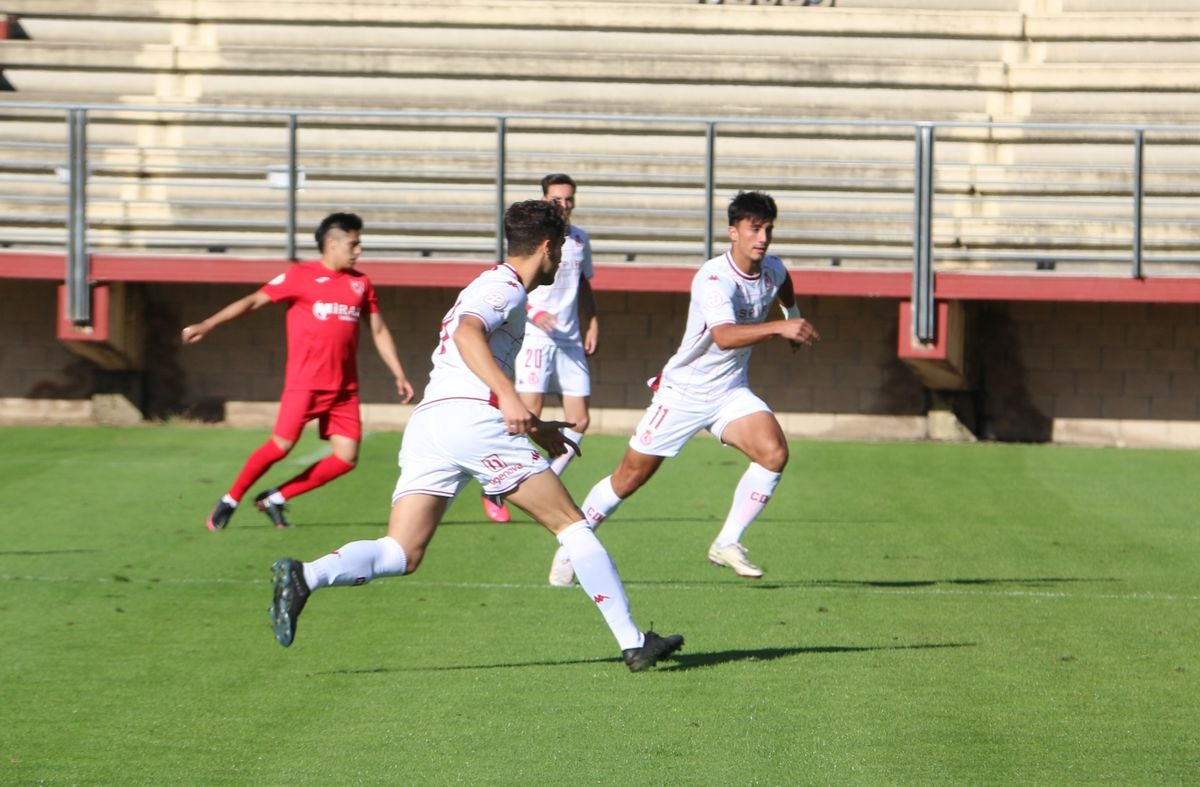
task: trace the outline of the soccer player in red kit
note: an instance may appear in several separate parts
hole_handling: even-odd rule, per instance
[[[271,438],[250,455],[228,492],[219,500],[205,524],[212,531],[224,529],[248,489],[294,447],[306,422],[318,420],[321,438],[330,441],[332,452],[277,488],[264,491],[255,498],[255,505],[278,527],[290,526],[283,514],[285,501],[325,484],[353,469],[357,461],[361,435],[356,357],[361,319],[366,317],[377,352],[394,376],[398,396],[407,404],[415,393],[402,368],[393,339],[378,308],[375,292],[367,276],[353,268],[360,255],[362,220],[353,213],[332,213],[321,222],[314,234],[322,257],[318,262],[297,263],[255,292],[230,304],[203,321],[183,328],[182,339],[185,344],[198,342],[217,326],[274,302],[287,302],[287,364],[279,411]]]

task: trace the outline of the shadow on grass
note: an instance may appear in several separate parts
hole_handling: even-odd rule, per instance
[[[976,647],[976,643],[916,643],[918,644],[874,646],[819,646],[784,648],[765,648],[749,650],[730,650],[705,653],[681,653],[676,656],[673,662],[661,664],[657,669],[675,671],[698,668],[739,661],[768,661],[796,656],[809,655],[938,649]]]
[[[797,656],[814,655],[977,647],[975,643],[918,643],[905,645],[859,646],[819,646],[716,651],[704,653],[678,653],[672,661],[659,663],[658,670],[675,671],[699,668],[741,661],[769,661]],[[598,659],[550,660],[438,666],[384,667],[336,670],[312,673],[316,675],[365,675],[416,672],[431,672],[503,669],[612,663],[619,664],[621,658],[596,658]]]

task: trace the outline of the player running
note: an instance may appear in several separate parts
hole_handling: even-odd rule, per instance
[[[569,222],[575,206],[576,184],[568,174],[554,173],[541,179],[543,199],[558,206],[568,224],[559,270],[552,284],[538,287],[530,292],[527,304],[528,322],[522,347],[516,359],[515,387],[530,411],[540,417],[546,393],[560,393],[565,420],[573,425],[563,430],[564,435],[575,444],[580,443],[589,425],[590,372],[587,358],[597,350],[598,326],[594,296],[589,281],[593,275],[591,244],[587,232]],[[486,515],[494,522],[509,522],[510,516],[502,497],[483,494],[483,504]],[[560,477],[576,451],[569,449],[551,462],[551,470]]]
[[[740,538],[771,498],[789,458],[787,440],[772,410],[748,388],[748,365],[753,346],[779,336],[795,344],[810,345],[820,337],[814,327],[799,314],[789,276],[779,257],[767,255],[778,210],[772,197],[760,192],[739,192],[728,206],[730,250],[702,265],[693,280],[685,334],[678,350],[649,386],[656,392],[615,471],[592,488],[581,507],[594,528],[651,478],[665,458],[676,456],[686,442],[703,429],[745,454],[751,462],[735,489],[732,506],[706,556],[714,565],[731,568],[740,577],[760,578],[764,571],[749,560]],[[550,584],[561,586],[572,584],[573,562],[569,554],[559,549],[551,563]],[[765,322],[768,310],[778,300],[787,319]]]
[[[580,584],[600,611],[622,651],[624,662],[632,672],[648,669],[683,646],[683,636],[640,631],[633,620],[623,585],[612,561],[560,481],[534,445],[534,441],[554,457],[562,454],[569,444],[559,430],[563,423],[542,421],[525,407],[511,381],[514,359],[523,337],[527,292],[552,281],[558,267],[565,225],[561,212],[547,201],[517,202],[507,210],[504,223],[508,249],[506,261],[479,276],[462,291],[441,324],[428,385],[405,430],[399,457],[401,473],[393,494],[387,536],[352,542],[310,563],[283,557],[273,564],[274,592],[270,616],[277,641],[286,647],[293,643],[297,620],[312,593],[332,585],[361,585],[376,577],[413,574],[451,501],[473,477],[487,493],[504,495],[554,534],[574,565]]]
[[[220,498],[205,524],[212,531],[224,529],[249,488],[292,450],[307,422],[318,420],[320,438],[329,441],[333,451],[278,487],[266,490],[255,497],[256,508],[264,512],[276,527],[289,527],[284,511],[286,501],[325,484],[355,469],[362,435],[356,358],[361,320],[365,315],[377,352],[394,377],[397,393],[406,404],[415,393],[403,370],[392,337],[379,310],[376,295],[368,276],[353,268],[362,251],[361,238],[362,220],[353,213],[332,213],[320,223],[314,235],[321,254],[320,261],[296,264],[255,292],[232,303],[201,322],[182,329],[183,344],[199,343],[213,328],[275,302],[286,302],[287,361],[284,387],[272,436],[248,457],[230,489]]]

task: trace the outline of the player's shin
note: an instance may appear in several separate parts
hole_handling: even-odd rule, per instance
[[[602,479],[590,490],[581,507],[589,525],[594,529],[606,518],[614,512],[623,500],[615,492],[612,485],[612,475]]]
[[[311,590],[334,585],[362,585],[377,577],[402,575],[406,573],[408,560],[403,547],[392,538],[385,536],[375,540],[363,540],[351,542],[328,554],[304,565],[305,580]]]
[[[622,650],[640,647],[644,637],[633,620],[624,588],[615,566],[606,550],[586,522],[582,520],[571,525],[557,535],[559,543],[567,550],[580,585],[596,604]]]
[[[772,495],[780,480],[782,474],[767,469],[756,463],[751,463],[736,487],[732,504],[726,520],[714,543],[719,546],[725,546],[739,542],[743,533],[762,511]]]

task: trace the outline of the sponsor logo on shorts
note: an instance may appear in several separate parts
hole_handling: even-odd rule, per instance
[[[505,468],[507,463],[497,455],[493,454],[483,458],[481,462],[485,468],[494,472],[498,472]]]
[[[506,480],[526,470],[526,466],[522,464],[506,465],[503,470],[489,480],[488,486],[493,487],[497,486]]]

